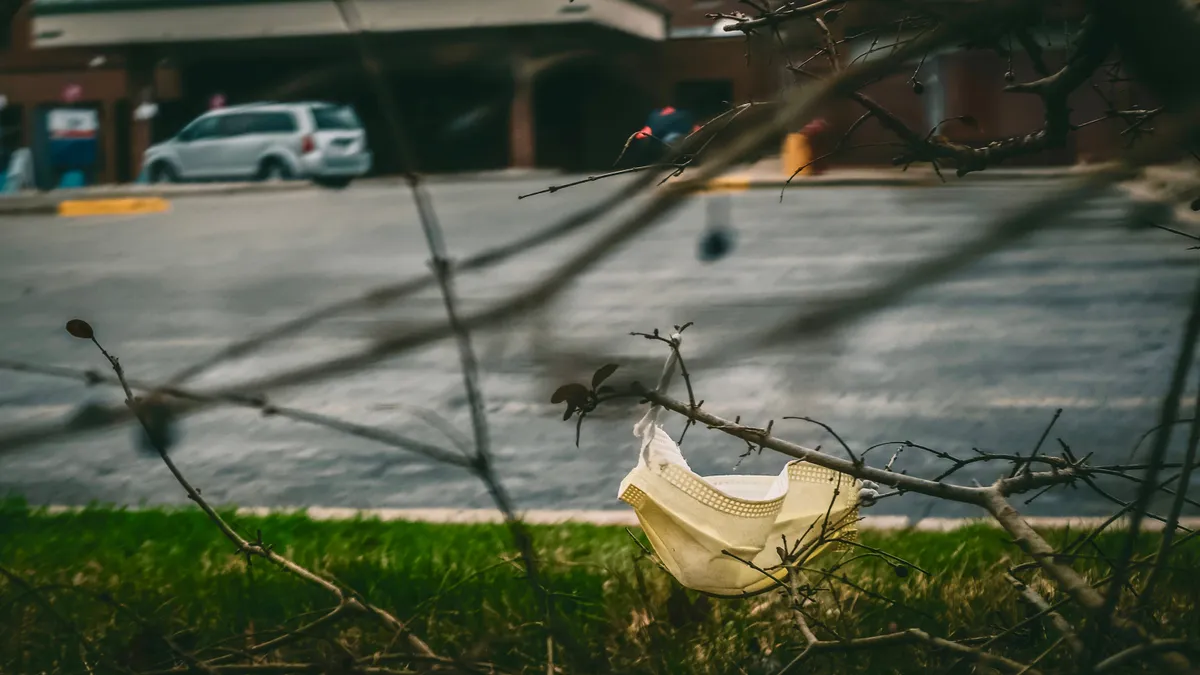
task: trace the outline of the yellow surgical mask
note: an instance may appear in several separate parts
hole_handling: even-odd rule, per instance
[[[815,542],[824,530],[824,538],[853,539],[856,533],[858,498],[861,485],[850,476],[802,461],[792,461],[777,475],[728,475],[701,477],[691,470],[675,442],[659,424],[660,406],[653,406],[634,427],[634,434],[640,441],[638,463],[620,484],[618,498],[632,506],[653,548],[666,570],[687,588],[719,596],[742,596],[765,592],[787,576],[777,549],[789,550]],[[665,393],[677,361],[674,352],[665,367],[657,391]],[[806,556],[816,555],[826,544]]]

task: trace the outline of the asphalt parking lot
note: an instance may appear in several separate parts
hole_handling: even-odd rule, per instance
[[[1051,436],[1103,461],[1121,461],[1155,418],[1197,269],[1196,252],[1168,233],[1121,226],[1128,205],[1116,194],[1088,204],[1058,230],[1041,234],[860,324],[839,340],[725,359],[716,345],[729,345],[831,291],[863,286],[967,236],[991,213],[1031,197],[1045,185],[1015,182],[956,188],[835,187],[791,191],[781,205],[776,191],[748,191],[729,196],[737,243],[728,257],[709,263],[696,257],[710,196],[700,196],[579,281],[564,297],[532,318],[477,337],[496,454],[505,482],[523,507],[615,509],[617,484],[634,462],[633,409],[606,411],[584,425],[580,447],[548,395],[555,386],[615,359],[623,377],[652,377],[665,353],[628,333],[692,321],[687,348],[696,360],[695,384],[708,409],[749,422],[802,414],[830,423],[852,445],[907,439],[954,453],[976,448],[1028,452],[1058,407],[1064,411]],[[133,377],[154,381],[242,336],[302,311],[426,269],[427,253],[410,198],[394,187],[364,184],[342,192],[304,191],[218,195],[175,200],[168,214],[68,219],[37,215],[4,217],[0,225],[0,331],[5,358],[47,364],[101,367],[100,355],[62,331],[67,318],[87,317]],[[489,497],[466,473],[359,440],[240,410],[218,408],[185,420],[175,458],[213,501],[253,505],[309,505],[365,507],[486,507]],[[16,492],[37,503],[181,503],[186,500],[159,460],[134,450],[130,428],[0,453],[0,493]],[[389,360],[354,376],[274,393],[280,403],[439,439],[410,412],[411,405],[437,410],[466,431],[469,427],[454,346],[446,342]],[[505,242],[603,194],[612,185],[593,185],[519,201],[515,197],[541,184],[510,182],[432,185],[451,251],[459,256]],[[375,312],[341,316],[261,355],[222,366],[193,385],[218,386],[355,348],[383,328],[438,317],[441,303],[432,291]],[[86,401],[119,402],[118,392],[32,375],[0,372],[0,425],[34,424],[70,414]],[[466,306],[479,308],[523,287],[589,240],[591,229],[459,282]],[[744,447],[709,431],[692,430],[683,449],[700,472],[777,472],[785,460],[766,455],[737,460]],[[1082,492],[1066,492],[1034,502],[1035,513],[1094,515],[1112,506]],[[834,451],[833,441],[812,425],[785,421],[774,428],[795,441]],[[922,502],[907,498],[880,503],[881,513],[921,512]],[[933,470],[928,457],[908,452],[898,464],[917,474]]]

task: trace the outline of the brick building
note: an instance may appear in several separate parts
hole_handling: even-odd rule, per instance
[[[610,166],[618,149],[654,107],[665,105],[688,107],[704,117],[734,102],[771,100],[790,77],[776,46],[721,30],[705,14],[743,9],[736,0],[355,0],[358,12],[403,110],[424,171],[441,171],[536,166],[585,171]],[[45,132],[44,112],[49,108],[78,107],[97,111],[99,151],[93,178],[96,182],[129,181],[139,173],[141,152],[152,142],[171,136],[220,94],[229,104],[260,100],[331,100],[355,104],[373,141],[378,172],[399,169],[351,38],[332,0],[6,0],[0,0],[0,21],[10,29],[0,35],[0,158],[14,147],[36,146]],[[956,128],[954,136],[979,141],[1038,128],[1040,111],[1030,98],[1000,93],[1005,63],[991,52],[959,51],[929,56],[921,69],[925,94],[915,96],[905,74],[873,85],[868,91],[917,128],[926,128],[932,119],[970,113],[979,120],[978,129]],[[1115,135],[1098,126],[1086,129],[1077,140],[1090,154],[1103,155]],[[842,163],[888,163],[892,154],[883,146],[849,152]],[[842,101],[825,112],[836,128],[843,128],[862,112]],[[151,121],[134,121],[132,111],[142,101],[155,101],[160,113]],[[1073,146],[1030,161],[1072,162],[1081,148]],[[857,142],[869,144],[894,140],[867,124]],[[788,39],[802,47],[815,45],[817,36],[800,31]],[[843,60],[865,50],[867,44],[847,43]],[[1030,76],[1028,64],[1016,59],[1017,77]],[[1081,116],[1098,104],[1080,101]]]

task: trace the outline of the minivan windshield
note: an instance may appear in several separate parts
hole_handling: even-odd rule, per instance
[[[317,130],[356,130],[361,129],[361,124],[353,108],[349,106],[322,106],[311,108]]]

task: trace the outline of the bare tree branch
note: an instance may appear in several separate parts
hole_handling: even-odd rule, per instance
[[[901,645],[910,645],[917,644],[961,655],[965,660],[990,666],[1012,673],[1025,673],[1033,675],[1041,672],[1026,665],[1005,657],[992,654],[943,638],[932,636],[919,629],[911,628],[899,632],[868,637],[839,640],[820,641],[809,643],[801,653],[779,671],[779,675],[784,675],[792,672],[810,657],[819,653],[883,648]]]
[[[1194,108],[1165,133],[1157,135],[1153,141],[1130,151],[1122,161],[1112,163],[1053,192],[1006,214],[986,226],[980,234],[942,254],[908,267],[895,276],[865,290],[829,298],[813,309],[804,312],[782,323],[757,340],[754,346],[766,346],[799,339],[811,339],[827,335],[862,317],[894,304],[917,290],[927,287],[1016,242],[1039,230],[1060,225],[1062,216],[1087,200],[1100,194],[1113,183],[1135,177],[1136,169],[1158,159],[1175,148],[1192,134],[1198,111]]]
[[[1179,352],[1167,391],[1164,395],[1159,414],[1159,429],[1155,436],[1147,462],[1149,467],[1144,476],[1131,515],[1128,531],[1114,570],[1114,580],[1110,585],[1099,619],[1091,636],[1091,645],[1095,645],[1105,638],[1130,571],[1130,563],[1135,552],[1142,522],[1154,494],[1160,465],[1163,463],[1170,440],[1174,420],[1178,417],[1179,405],[1188,374],[1193,366],[1196,341],[1200,336],[1200,278],[1198,278],[1193,293],[1192,305],[1183,331]],[[1186,493],[1186,486],[1180,485],[1180,494]],[[1165,564],[1163,555],[1158,564]],[[1164,538],[1171,536],[1164,532]]]
[[[1200,391],[1196,398],[1196,407],[1189,428],[1188,442],[1185,454],[1182,470],[1178,478],[1178,483],[1174,499],[1165,526],[1158,556],[1152,569],[1143,586],[1140,603],[1143,607],[1152,601],[1154,589],[1168,563],[1169,555],[1184,505],[1189,501],[1187,495],[1191,482],[1191,476],[1197,460],[1197,449],[1200,444],[1200,419]],[[1173,426],[1177,421],[1176,414],[1172,414],[1170,419],[1163,419],[1160,423],[1160,428]]]
[[[145,431],[146,439],[153,447],[176,480],[184,489],[189,499],[195,502],[226,538],[235,545],[235,553],[247,556],[261,557],[278,566],[297,577],[322,588],[333,595],[339,603],[359,612],[374,617],[392,630],[405,635],[410,645],[417,653],[429,656],[436,656],[429,647],[400,621],[386,611],[360,599],[356,593],[322,577],[278,554],[259,537],[251,543],[233,530],[185,477],[168,454],[168,449],[157,432],[148,404],[134,395],[118,359],[107,352],[95,338],[89,325],[87,338],[98,348],[109,362],[125,393],[125,403]]]
[[[753,19],[736,17],[738,22],[725,26],[723,30],[727,32],[739,32],[748,33],[760,28],[773,27],[788,21],[810,16],[839,4],[844,4],[845,0],[818,0],[811,3],[797,7],[792,3],[786,3],[781,9],[766,13],[761,17]]]
[[[1005,577],[1014,587],[1025,601],[1037,610],[1039,614],[1044,615],[1050,619],[1051,623],[1061,635],[1073,653],[1077,655],[1084,654],[1084,645],[1073,626],[1057,611],[1034,589],[1010,572]]]

